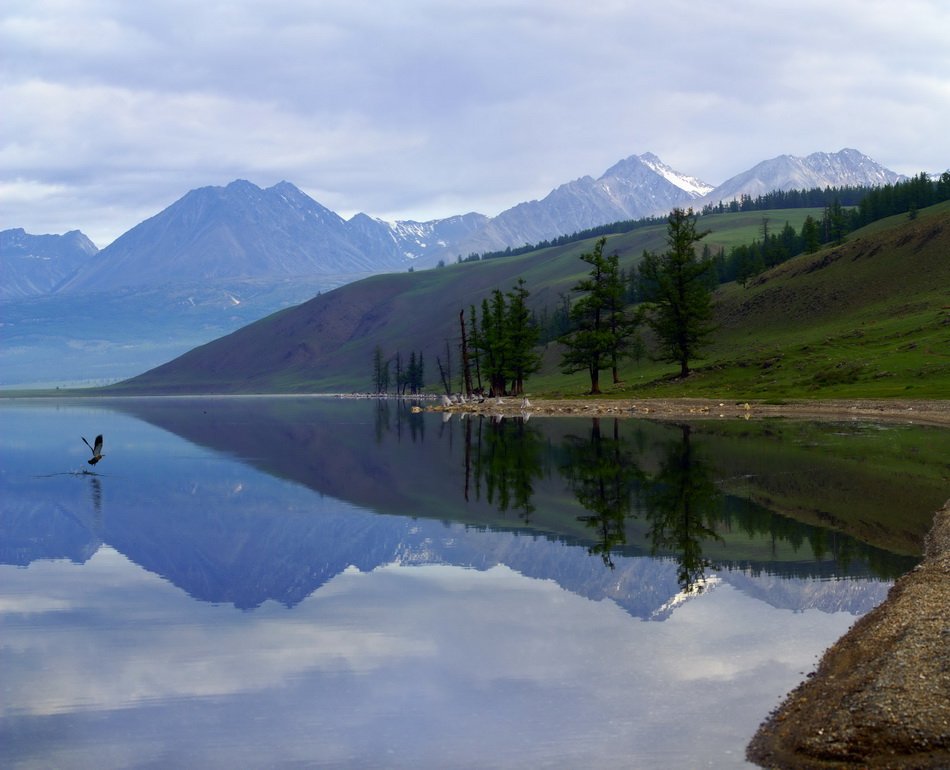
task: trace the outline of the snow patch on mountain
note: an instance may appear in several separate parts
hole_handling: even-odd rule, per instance
[[[710,193],[715,187],[695,177],[684,175],[665,164],[656,156],[651,153],[647,153],[639,156],[640,160],[649,168],[668,181],[686,192],[700,197]]]

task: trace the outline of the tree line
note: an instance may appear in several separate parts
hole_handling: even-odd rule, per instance
[[[688,376],[690,363],[706,345],[713,330],[711,293],[714,273],[713,260],[696,255],[695,244],[707,234],[698,230],[696,215],[690,210],[675,209],[667,219],[667,250],[661,254],[645,253],[636,274],[637,303],[632,303],[631,276],[620,269],[618,253],[605,254],[606,236],[597,240],[592,250],[579,256],[589,267],[589,273],[572,287],[570,295],[563,295],[554,315],[563,328],[557,339],[562,348],[561,371],[566,374],[585,371],[590,379],[590,394],[600,394],[600,372],[610,369],[614,385],[620,382],[619,367],[624,358],[641,355],[643,344],[639,329],[644,324],[650,328],[659,342],[658,359],[678,364],[681,376]],[[527,309],[528,290],[521,278],[507,295],[496,289],[483,303],[480,318],[472,305],[467,328],[464,313],[460,313],[464,390],[469,394],[483,393],[489,396],[523,395],[525,378],[539,369],[540,358],[535,348],[541,337],[541,324]]]
[[[922,173],[908,180],[866,190],[856,205],[835,198],[825,204],[822,216],[817,219],[807,216],[799,232],[788,223],[778,232],[769,229],[770,220],[763,216],[761,240],[755,239],[752,243],[733,247],[728,254],[722,251],[715,255],[704,253],[713,258],[718,282],[723,283],[735,280],[743,286],[756,275],[801,253],[814,253],[826,244],[841,244],[849,233],[883,218],[903,214],[915,217],[919,209],[950,200],[950,172],[945,172],[937,181]],[[770,197],[779,196],[783,193],[769,193]]]
[[[700,216],[728,213],[804,208],[828,208],[835,205],[849,209],[856,208],[860,211],[851,222],[851,230],[879,219],[921,208],[950,199],[950,172],[945,172],[937,180],[922,172],[912,179],[882,186],[830,186],[784,191],[779,189],[753,197],[745,193],[736,199],[707,204],[699,211]],[[625,220],[594,227],[519,247],[480,253],[471,253],[467,257],[457,256],[458,263],[515,256],[550,247],[564,245],[601,236],[625,233],[662,223],[666,217],[644,217],[631,220]]]
[[[586,371],[590,379],[590,394],[600,393],[600,372],[610,369],[614,384],[619,383],[619,364],[623,359],[643,355],[642,327],[650,328],[657,343],[656,359],[677,364],[681,378],[690,375],[690,364],[708,344],[714,330],[711,292],[717,284],[735,280],[744,285],[758,273],[803,252],[813,253],[826,243],[841,243],[848,233],[877,219],[903,213],[916,217],[917,209],[950,199],[950,174],[946,172],[936,181],[923,174],[906,181],[865,191],[859,203],[848,208],[836,197],[826,204],[821,219],[807,216],[799,232],[787,222],[781,229],[771,228],[769,217],[762,217],[762,239],[714,255],[707,246],[697,255],[695,246],[709,233],[698,229],[699,214],[676,208],[667,218],[667,249],[659,254],[644,251],[639,267],[622,271],[617,253],[605,255],[606,235],[579,258],[590,266],[589,273],[559,298],[555,308],[533,313],[528,308],[529,291],[523,278],[507,292],[496,289],[477,307],[459,311],[460,390],[468,396],[523,395],[525,380],[540,368],[539,343],[558,341],[562,347],[561,370],[564,374]],[[396,392],[420,393],[424,387],[422,355],[411,354],[406,371],[401,371],[399,353],[396,357]],[[445,394],[455,394],[451,343],[446,341],[445,359],[436,358]],[[374,383],[377,394],[389,391],[389,364],[378,347],[374,357]],[[771,193],[760,197],[775,202],[787,193]],[[791,196],[785,200],[815,201],[807,196]]]
[[[373,359],[373,392],[379,395],[388,394],[392,387],[396,395],[415,394],[423,393],[425,386],[425,367],[423,354],[421,350],[417,353],[413,350],[405,360],[402,353],[398,350],[392,357],[387,357],[382,350],[381,346],[377,345],[374,350]]]

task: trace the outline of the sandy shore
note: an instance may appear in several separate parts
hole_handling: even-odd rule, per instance
[[[618,399],[604,398],[534,399],[529,396],[529,405],[523,407],[521,398],[509,397],[446,407],[432,406],[433,410],[482,414],[546,416],[559,415],[621,416],[654,419],[672,419],[784,417],[837,420],[859,419],[950,426],[950,400],[889,400],[848,399],[811,401],[791,400],[783,403],[747,402],[692,398],[670,399]]]

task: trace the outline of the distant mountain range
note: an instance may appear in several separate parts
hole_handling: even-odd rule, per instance
[[[0,283],[0,300],[49,294],[54,292],[83,268],[99,250],[84,234],[77,230],[60,235],[34,235],[26,233],[21,227],[0,232],[0,265],[3,277]]]
[[[756,197],[775,190],[785,190],[853,186],[884,186],[906,178],[883,167],[867,156],[854,149],[844,149],[834,154],[816,152],[803,158],[785,155],[761,162],[749,170],[731,178],[707,195],[706,200],[715,203],[737,199],[744,194]]]
[[[62,235],[30,235],[19,229],[0,231],[0,296],[4,338],[0,353],[0,385],[93,381],[129,376],[285,307],[298,304],[319,293],[369,275],[429,267],[478,253],[532,244],[612,222],[665,214],[674,207],[688,207],[770,190],[863,184],[877,185],[902,179],[859,152],[847,149],[834,154],[817,153],[806,158],[783,156],[760,164],[716,187],[672,169],[651,153],[622,159],[596,179],[586,176],[559,186],[541,200],[522,202],[492,218],[473,212],[438,220],[388,222],[360,213],[347,221],[286,181],[264,190],[245,180],[194,190],[99,251],[79,230]]]
[[[665,214],[675,207],[695,206],[778,190],[851,185],[879,185],[896,182],[902,178],[856,150],[846,149],[834,154],[817,153],[801,158],[785,155],[761,163],[716,187],[672,169],[651,153],[622,159],[596,179],[586,176],[559,186],[542,199],[520,203],[493,218],[473,213],[424,222],[408,221],[387,222],[361,213],[346,221],[286,181],[264,190],[242,179],[223,187],[205,187],[191,191],[163,211],[136,226],[98,253],[87,238],[77,231],[61,236],[29,236],[19,229],[0,232],[0,254],[5,274],[1,298],[58,293],[108,292],[126,288],[241,280],[278,279],[306,275],[359,275],[403,270],[410,266],[429,267],[467,255],[535,243],[612,222]]]

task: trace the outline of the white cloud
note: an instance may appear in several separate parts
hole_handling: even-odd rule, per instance
[[[76,755],[89,752],[88,762],[138,753],[141,762],[177,749],[195,757],[211,750],[214,764],[257,765],[266,753],[268,764],[336,753],[339,766],[373,763],[390,752],[406,766],[450,766],[464,757],[503,758],[516,768],[550,764],[649,766],[658,756],[675,766],[689,766],[700,758],[741,765],[741,748],[761,718],[853,619],[850,615],[776,610],[725,585],[686,604],[664,623],[635,620],[610,601],[594,602],[563,591],[553,581],[528,579],[503,566],[481,571],[445,566],[380,568],[368,574],[348,569],[291,610],[269,602],[251,613],[199,603],[104,547],[86,565],[40,562],[24,570],[3,567],[5,591],[33,594],[32,614],[24,621],[22,603],[0,607],[5,696],[1,713],[43,732],[43,719],[54,717],[62,736],[85,735],[70,744]],[[50,764],[60,742],[48,739],[33,746],[36,762]]]
[[[195,187],[244,177],[263,185],[287,178],[336,211],[422,219],[473,210],[491,214],[584,174],[598,174],[626,155],[651,151],[686,173],[717,183],[769,156],[856,147],[897,171],[943,170],[950,156],[950,54],[943,38],[950,23],[950,10],[940,1],[805,2],[698,4],[679,0],[651,3],[494,2],[473,4],[456,0],[370,3],[336,0],[309,5],[283,0],[196,5],[173,0],[134,5],[117,0],[21,2],[6,3],[0,18],[0,92],[6,109],[0,136],[0,182],[67,191],[47,201],[13,197],[0,215],[0,226],[60,231],[80,227],[101,245]]]

